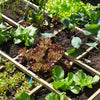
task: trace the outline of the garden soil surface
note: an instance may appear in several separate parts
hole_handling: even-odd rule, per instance
[[[72,34],[69,35],[65,33],[69,33],[71,32],[67,30],[63,30],[65,31],[59,32],[61,33],[56,36],[57,37],[52,38],[53,42],[61,45],[66,49],[64,50],[69,50],[74,48],[70,45],[70,42]],[[96,83],[98,84],[94,84],[92,89],[86,88],[78,95],[73,94],[69,91],[67,91],[67,95],[71,98],[73,99],[71,100],[87,100],[87,98],[91,96],[99,87],[100,89],[100,82]],[[20,49],[25,47],[23,43],[19,45],[17,45],[13,44],[13,41],[11,40],[7,42],[0,46],[0,50],[4,51],[6,53],[10,56],[12,57],[16,57],[18,54],[18,52]],[[43,89],[41,90],[35,94],[33,96],[32,94],[31,100],[44,100],[45,96],[51,91],[48,91],[47,89]],[[19,14],[19,11],[20,10],[16,10],[16,11],[18,14],[19,15],[15,15],[15,17],[14,16],[13,14],[9,14],[7,14],[12,16],[11,18],[17,22],[22,19],[22,15]],[[73,65],[71,69],[69,70],[75,73],[76,72],[80,69],[82,69],[77,66],[78,65]],[[87,0],[88,3],[90,1],[90,3],[95,4],[97,4],[97,1],[99,2],[99,0],[94,1],[94,0]],[[87,42],[89,40],[86,38],[82,41],[86,41],[84,42],[83,43],[83,44]],[[23,5],[22,4],[22,8],[20,4],[18,8],[20,8],[22,10]],[[86,46],[83,46],[82,48],[84,47],[85,51],[87,48]],[[3,14],[5,14],[5,10],[2,10]],[[33,46],[33,47],[37,45],[36,44],[34,45]],[[17,16],[18,16],[19,17],[15,18]],[[10,9],[9,12],[10,13]],[[12,11],[12,8],[11,9]]]
[[[99,49],[95,49],[89,52],[86,57],[82,58],[82,62],[83,61],[87,64],[95,69],[100,72],[100,47],[97,48]]]

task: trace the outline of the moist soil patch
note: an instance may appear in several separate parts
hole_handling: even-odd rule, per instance
[[[100,47],[97,49],[95,49],[89,52],[86,57],[82,58],[82,62],[83,61],[87,64],[92,67],[96,70],[100,72]]]
[[[70,50],[74,48],[71,44],[71,41],[74,35],[76,38],[76,36],[81,38],[82,40],[82,44],[80,48],[82,51],[83,49],[83,52],[90,47],[86,46],[86,43],[90,41],[91,41],[91,40],[80,33],[76,34],[78,33],[72,32],[72,30],[71,29],[67,29],[67,28],[63,30],[59,33],[53,38],[52,39],[54,43],[61,45],[65,48],[65,52],[66,50]]]
[[[19,0],[15,1],[17,2],[13,1],[10,3],[4,3],[4,7],[1,8],[1,12],[5,15],[10,18],[16,22],[20,21],[23,17],[22,14],[19,13],[19,10],[23,10],[24,6],[25,8],[25,3],[24,3]]]
[[[37,91],[37,93],[31,95],[31,100],[45,100],[45,97],[51,92],[49,90],[43,87],[41,90]]]

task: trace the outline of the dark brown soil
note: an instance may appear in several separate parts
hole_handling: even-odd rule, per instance
[[[19,20],[23,19],[23,15],[19,13],[19,10],[23,10],[23,9],[25,6],[25,4],[19,0],[16,1],[18,1],[18,5],[16,2],[12,2],[8,4],[5,3],[4,7],[1,8],[1,12],[5,15],[10,18],[16,22],[21,21]]]
[[[100,72],[100,47],[97,49],[93,50],[88,53],[86,57],[82,59],[84,62],[95,69]]]
[[[98,0],[81,0],[85,3],[89,3],[88,2],[93,5],[96,6],[99,2],[100,4],[100,1]]]
[[[31,100],[45,100],[45,98],[50,92],[48,89],[44,88],[43,88],[36,93],[32,95],[31,96]]]
[[[54,42],[61,45],[66,49],[64,50],[69,50],[73,49],[73,46],[71,45],[71,41],[73,37],[74,36],[80,37],[82,40],[81,50],[82,48],[84,52],[88,47],[87,45],[86,47],[86,43],[90,41],[90,39],[89,39],[80,33],[71,32],[73,31],[69,29],[65,29],[62,31],[58,34],[57,34],[55,38],[53,38],[53,42]],[[76,34],[77,35],[75,35],[75,34]]]

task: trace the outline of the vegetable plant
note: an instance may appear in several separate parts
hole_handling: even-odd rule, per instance
[[[46,20],[44,18],[45,14],[43,9],[42,8],[42,7],[37,8],[33,10],[29,10],[28,5],[27,3],[24,9],[24,11],[20,10],[20,13],[23,14],[23,18],[26,22],[24,23],[29,25],[33,24],[35,27],[42,28],[43,26],[46,22]],[[42,0],[42,2],[43,2],[43,1]]]
[[[70,18],[71,22],[74,23],[72,22],[80,23],[77,21],[81,21],[85,22],[85,17],[86,19],[89,18],[89,11],[94,7],[88,3],[86,4],[85,4],[80,0],[72,0],[74,1],[68,0],[48,0],[48,3],[47,1],[45,9],[50,16],[53,17],[57,16],[60,17],[60,21],[61,20],[65,18]],[[77,18],[76,21],[72,19],[76,18],[75,17]]]
[[[11,38],[12,33],[12,29],[10,32],[4,31],[2,33],[2,30],[6,29],[6,28],[5,24],[4,26],[2,22],[0,25],[0,45],[4,43],[4,42],[8,42],[6,41]]]
[[[37,28],[36,28],[31,25],[23,29],[21,29],[23,28],[19,25],[17,29],[14,33],[13,36],[14,34],[14,44],[18,44],[22,42],[25,42],[25,46],[29,46],[33,44],[34,43],[34,39],[36,35],[37,31]]]
[[[22,55],[18,57],[17,61],[21,63],[23,63],[27,61],[27,65],[26,65],[27,67],[35,72],[43,73],[47,72],[51,72],[54,67],[56,64],[56,63],[60,62],[61,59],[64,53],[63,47],[59,45],[55,44],[52,44],[52,42],[50,38],[43,39],[45,38],[41,37],[41,41],[39,43],[36,47],[32,49],[32,48],[27,51],[26,49],[22,49],[19,51],[20,52],[18,53]],[[66,67],[70,68],[71,67],[68,60],[66,59],[62,61],[62,65],[63,63]]]
[[[85,25],[87,26],[85,27],[86,29],[84,32],[84,33],[86,36],[97,35],[97,38],[100,42],[100,11],[97,11],[97,13],[92,13],[91,16],[93,16],[92,19],[92,24]]]
[[[84,89],[85,86],[89,88],[92,88],[92,83],[94,83],[98,81],[99,81],[100,77],[96,75],[94,77],[90,76],[88,76],[82,71],[84,70],[79,70],[78,72],[74,74],[71,72],[70,71],[65,79],[64,76],[64,72],[61,66],[56,65],[53,70],[52,72],[53,76],[52,77],[54,81],[55,82],[50,83],[52,84],[54,88],[59,89],[63,91],[69,90],[75,94],[80,94],[78,93],[82,90],[80,89]]]

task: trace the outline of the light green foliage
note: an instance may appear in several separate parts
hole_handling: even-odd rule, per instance
[[[22,27],[20,25],[15,32],[14,37],[14,43],[17,44],[22,43],[20,42],[25,42],[25,46],[29,46],[33,44],[34,43],[34,39],[36,35],[37,31],[37,28],[36,28],[31,25],[32,26],[29,26],[24,29],[20,28]]]
[[[99,81],[100,77],[96,75],[97,76],[91,77],[93,76],[88,76],[81,70],[79,70],[76,74],[70,73],[72,72],[68,73],[68,74],[66,78],[64,80],[63,76],[64,77],[63,69],[59,67],[61,66],[56,66],[55,68],[54,66],[53,73],[53,78],[54,82],[50,83],[52,84],[54,88],[59,89],[63,91],[69,90],[75,94],[79,94],[80,90],[84,88],[86,85],[88,88],[92,88],[92,83]],[[61,78],[58,77],[61,76]],[[58,73],[59,71],[59,75]]]
[[[57,16],[60,17],[61,20],[65,18],[71,18],[73,13],[74,17],[75,15],[76,17],[77,13],[82,13],[86,15],[87,16],[89,16],[89,13],[90,9],[94,8],[91,6],[93,5],[88,4],[90,3],[85,4],[80,0],[48,0],[47,4],[46,2],[46,7],[45,8],[48,14],[52,16],[53,17]]]
[[[58,95],[52,92],[48,94],[45,98],[45,100],[64,100],[65,96],[65,95],[64,91],[60,96],[60,97],[59,99]]]
[[[95,42],[89,42],[91,43],[87,43],[85,44],[92,47],[96,47],[97,45],[97,43]]]
[[[56,36],[54,34],[50,33],[41,33],[41,35],[45,38],[50,38]]]
[[[80,38],[78,37],[73,37],[72,41],[71,42],[72,46],[75,48],[79,49],[79,47],[80,47],[82,42]]]
[[[88,76],[81,70],[80,70],[75,74],[73,79],[74,79],[76,85],[78,85],[83,89],[86,85],[88,88],[92,88],[92,83],[95,82],[99,81],[100,77],[99,79],[99,75],[98,77],[97,75],[93,77],[89,76]]]
[[[21,93],[28,93],[30,88],[31,88],[32,85],[30,85],[30,82],[26,81],[24,81],[21,87],[18,89],[16,95],[15,93],[15,98],[18,98]]]

